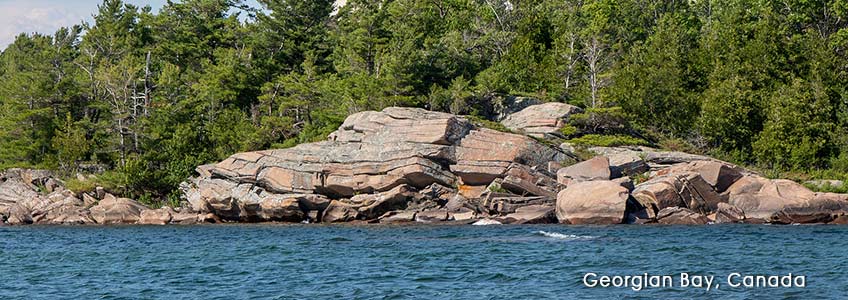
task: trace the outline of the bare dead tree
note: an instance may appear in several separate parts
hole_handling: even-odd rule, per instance
[[[565,89],[567,90],[571,87],[572,81],[572,77],[574,73],[576,66],[579,61],[579,55],[575,49],[575,45],[577,40],[577,36],[575,32],[571,32],[567,34],[568,38],[568,42],[567,49],[561,55],[566,61],[566,70],[564,75],[564,79]]]
[[[597,37],[593,37],[586,41],[583,57],[587,64],[588,69],[588,73],[587,75],[591,90],[591,100],[592,108],[599,106],[598,91],[605,86],[606,80],[600,75],[604,70],[605,72],[607,59],[606,47]]]

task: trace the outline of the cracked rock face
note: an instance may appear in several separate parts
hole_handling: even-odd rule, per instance
[[[571,185],[558,194],[556,205],[556,215],[560,223],[577,224],[620,224],[624,219],[627,202],[629,195],[629,191],[618,183],[611,181],[586,181]]]
[[[268,221],[263,214],[246,207],[246,203],[263,203],[268,199],[290,194],[311,195],[344,201],[330,207],[335,219],[347,219],[359,217],[379,217],[376,211],[372,213],[362,212],[353,215],[347,207],[351,199],[362,198],[366,195],[387,192],[401,186],[407,186],[412,190],[421,190],[435,184],[448,187],[456,187],[461,185],[484,186],[496,179],[505,177],[513,164],[520,164],[529,169],[546,168],[548,162],[565,159],[564,153],[526,136],[495,131],[476,127],[463,117],[445,113],[427,111],[422,109],[390,107],[381,112],[367,111],[351,115],[326,141],[301,145],[288,149],[271,150],[236,154],[216,164],[198,167],[198,176],[183,184],[181,189],[194,210],[213,213],[229,220],[244,220],[247,213],[253,221]],[[528,186],[531,194],[543,193]]]
[[[552,102],[542,104],[529,106],[518,112],[511,114],[504,119],[501,123],[508,128],[512,130],[519,131],[532,136],[541,138],[548,134],[555,134],[564,126],[571,115],[583,111],[578,107],[564,103]]]
[[[71,192],[63,188],[48,171],[39,170],[9,169],[3,175],[0,184],[0,215],[5,215],[9,224],[17,225],[30,224],[79,224],[94,223],[94,220],[90,217],[88,209],[90,203],[80,199]]]

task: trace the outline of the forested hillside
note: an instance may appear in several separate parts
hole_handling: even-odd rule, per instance
[[[177,185],[191,175],[195,166],[220,160],[235,152],[282,147],[323,139],[350,113],[393,106],[412,106],[483,117],[505,97],[516,95],[569,103],[587,108],[562,130],[563,139],[579,144],[639,144],[704,153],[771,171],[843,178],[848,169],[848,1],[787,1],[545,0],[349,0],[345,6],[334,9],[332,0],[260,0],[264,8],[251,8],[236,0],[172,0],[160,11],[132,6],[117,0],[105,0],[91,23],[61,29],[51,34],[22,34],[0,54],[0,167],[24,166],[56,169],[72,179],[77,174],[98,174],[97,182],[142,199],[175,199]],[[73,185],[84,190],[87,181],[74,180]]]

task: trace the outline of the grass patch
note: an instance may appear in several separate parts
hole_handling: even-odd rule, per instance
[[[828,182],[825,182],[822,184],[804,183],[803,185],[809,189],[815,192],[838,193],[845,194],[843,193],[848,193],[848,185],[844,184],[840,185],[832,185]]]
[[[481,117],[472,115],[469,115],[465,117],[474,125],[478,127],[490,129],[502,132],[509,133],[515,133],[515,132],[506,127],[502,124],[498,122],[487,120]]]
[[[658,143],[659,148],[668,151],[673,151],[689,153],[694,154],[701,154],[701,152],[694,146],[690,143],[682,139],[678,138],[664,138],[666,139],[661,139]]]
[[[95,191],[97,184],[95,181],[90,179],[82,180],[76,178],[64,179],[65,187],[70,190],[77,194],[86,193]]]
[[[649,180],[650,178],[648,174],[646,173],[643,173],[639,174],[631,175],[630,177],[634,185],[637,185],[645,182]]]
[[[488,191],[492,193],[509,193],[507,190],[502,187],[500,183],[496,182],[492,182],[487,188]]]
[[[650,146],[650,143],[642,139],[624,135],[607,135],[589,134],[591,135],[586,135],[566,141],[576,146],[597,146],[606,147],[629,146]]]
[[[571,137],[577,135],[580,131],[578,128],[572,125],[568,124],[564,125],[559,131],[564,137]]]

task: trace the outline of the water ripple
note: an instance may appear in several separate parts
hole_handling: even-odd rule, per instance
[[[740,299],[757,298],[841,298],[845,289],[845,271],[839,268],[848,257],[848,228],[835,226],[754,226],[750,225],[682,226],[566,226],[562,225],[434,226],[223,225],[219,226],[154,227],[48,227],[0,227],[0,295],[5,299],[45,299],[68,298],[93,299],[429,299],[577,299],[718,298]],[[807,276],[807,289],[736,289],[724,286],[708,294],[701,290],[677,287],[637,291],[625,288],[591,289],[583,286],[581,279],[586,272],[610,275],[669,274],[687,273],[713,275],[722,282],[731,271],[752,274],[801,274]]]

